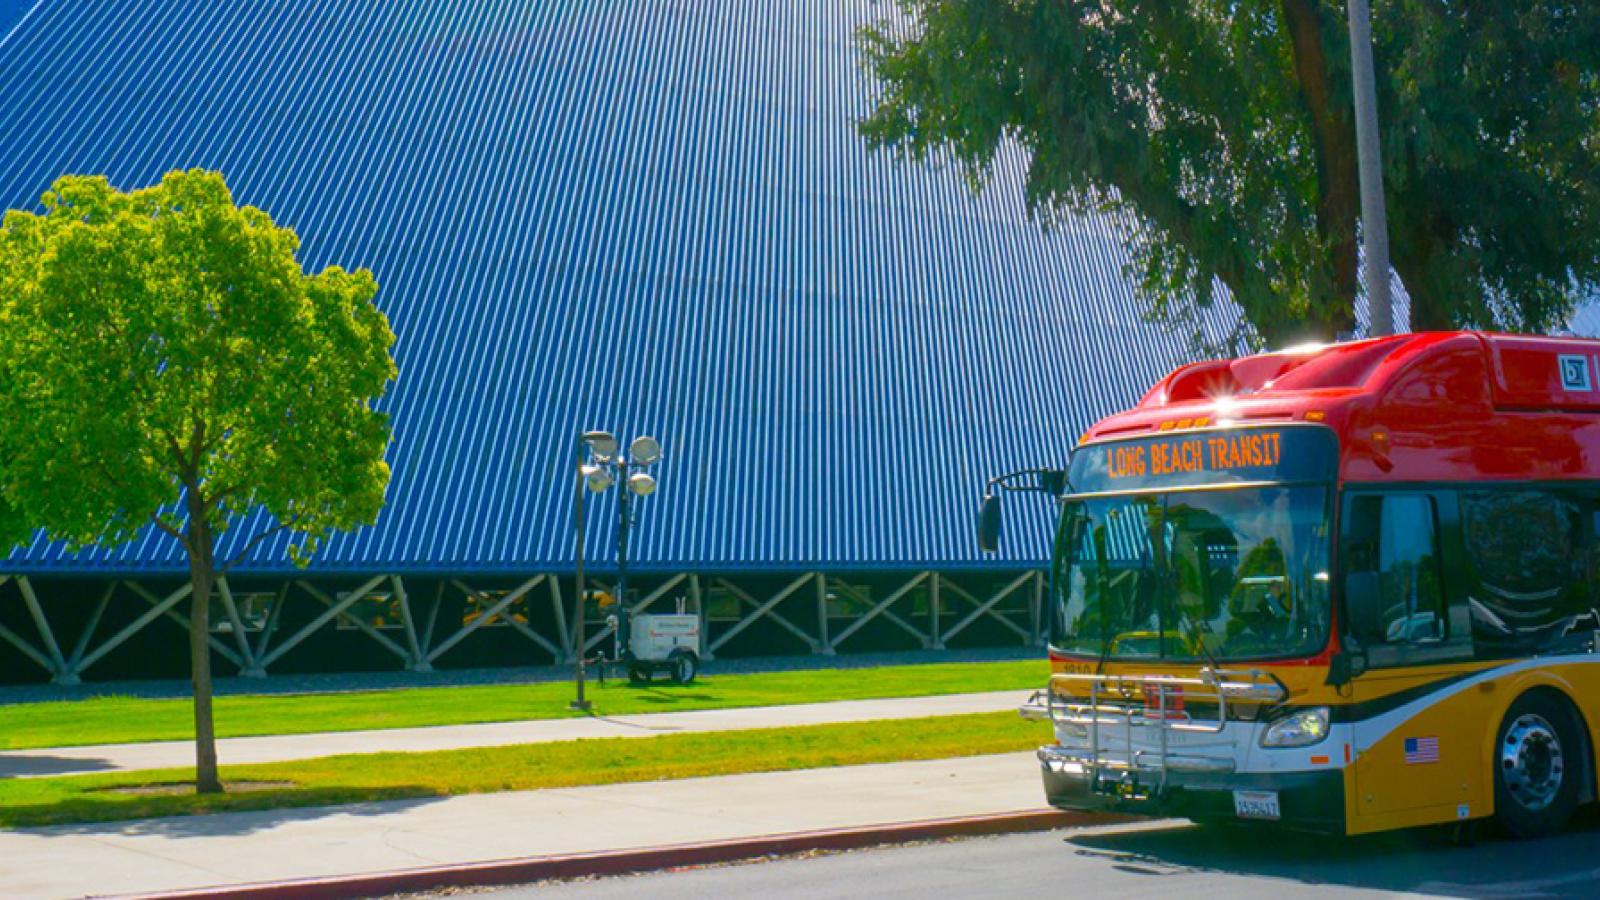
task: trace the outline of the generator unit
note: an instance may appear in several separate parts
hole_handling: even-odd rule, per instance
[[[701,623],[699,615],[690,613],[654,614],[641,613],[619,617],[627,621],[612,621],[619,637],[615,658],[609,664],[626,669],[631,682],[639,683],[648,682],[658,674],[666,674],[674,683],[685,684],[693,681],[698,672]],[[624,645],[620,638],[625,632],[628,638]]]

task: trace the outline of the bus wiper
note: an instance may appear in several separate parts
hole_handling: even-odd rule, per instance
[[[1171,589],[1170,594],[1174,599],[1174,605],[1185,640],[1193,644],[1208,667],[1214,671],[1218,669],[1217,661],[1208,643],[1207,638],[1215,637],[1215,633],[1204,619],[1195,617],[1190,614],[1186,606],[1181,600],[1181,592],[1176,571],[1172,571],[1169,575]]]
[[[1102,645],[1098,657],[1095,670],[1097,676],[1104,675],[1104,670],[1115,642],[1111,629],[1107,620],[1107,606],[1106,599],[1102,593],[1098,608],[1101,631],[1100,633]],[[1150,554],[1148,548],[1140,550],[1141,571],[1149,571]],[[1106,549],[1103,542],[1096,548],[1099,552],[1102,583],[1104,585],[1104,577]],[[1139,590],[1138,581],[1133,588],[1136,596]]]
[[[1177,603],[1180,624],[1187,624],[1192,630],[1186,629],[1184,637],[1194,643],[1198,649],[1200,655],[1211,670],[1215,671],[1219,668],[1216,658],[1208,645],[1207,638],[1216,636],[1214,632],[1205,620],[1195,618],[1186,611],[1183,605]]]

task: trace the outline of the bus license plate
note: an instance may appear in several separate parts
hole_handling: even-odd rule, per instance
[[[1236,813],[1239,818],[1247,819],[1276,820],[1280,818],[1279,796],[1277,791],[1255,791],[1235,790],[1233,794]]]

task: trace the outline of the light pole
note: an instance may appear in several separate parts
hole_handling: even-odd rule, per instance
[[[1348,0],[1348,14],[1351,49],[1352,81],[1356,119],[1358,162],[1364,244],[1364,264],[1368,303],[1370,336],[1385,336],[1393,333],[1394,327],[1389,278],[1389,255],[1372,48],[1371,20],[1369,0]]]
[[[656,481],[646,470],[660,460],[661,450],[659,443],[652,437],[642,436],[630,443],[628,458],[622,458],[618,452],[618,442],[612,434],[602,431],[585,431],[579,437],[577,448],[577,473],[574,505],[576,538],[575,573],[574,672],[577,698],[569,705],[575,711],[590,711],[591,705],[585,696],[586,673],[585,540],[584,508],[586,491],[603,492],[620,478],[626,488],[620,496],[617,556],[619,569],[617,599],[625,614],[625,592],[627,541],[632,519],[631,500],[633,496],[645,496],[655,491]]]
[[[630,445],[628,458],[617,463],[622,481],[626,488],[619,494],[618,507],[617,554],[618,572],[617,592],[618,612],[618,646],[626,643],[630,612],[626,602],[626,588],[629,538],[633,521],[632,501],[634,497],[643,497],[653,493],[656,487],[655,478],[646,470],[660,460],[661,448],[653,437],[643,436],[634,440]]]

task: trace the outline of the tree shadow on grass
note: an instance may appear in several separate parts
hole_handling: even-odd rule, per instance
[[[109,771],[116,768],[110,761],[103,758],[67,757],[22,752],[0,752],[0,781],[16,778]]]
[[[183,805],[193,803],[193,797],[149,797],[128,803],[92,795],[47,805],[10,807],[5,814],[9,828],[41,835],[211,837],[248,835],[299,822],[345,816],[365,817],[389,815],[448,799],[429,788],[417,786],[394,786],[375,789],[338,787],[291,790],[263,790],[222,795],[199,810]],[[101,819],[60,824],[65,819]]]

